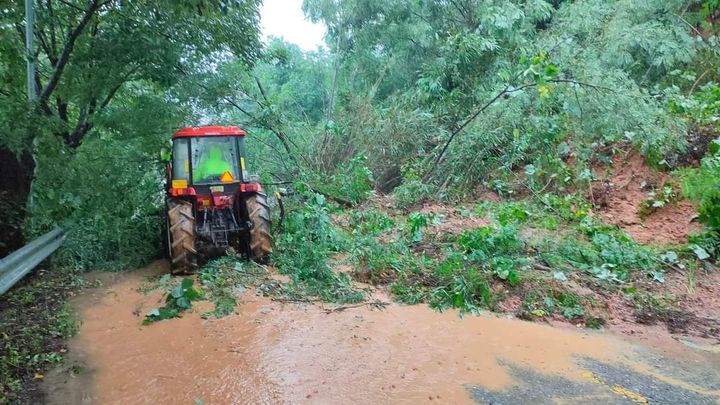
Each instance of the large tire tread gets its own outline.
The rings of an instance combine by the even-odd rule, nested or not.
[[[169,199],[167,202],[168,225],[169,229],[168,235],[170,239],[168,243],[171,263],[171,271],[174,273],[184,273],[192,271],[195,266],[195,257],[197,254],[195,247],[195,219],[192,210],[192,204],[186,201],[175,199]]]
[[[270,212],[266,194],[259,192],[246,199],[246,203],[250,221],[254,224],[250,232],[250,246],[252,259],[260,263],[268,263],[272,252],[272,242],[271,229]]]

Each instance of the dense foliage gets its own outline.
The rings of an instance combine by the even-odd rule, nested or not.
[[[23,7],[15,3],[2,13],[0,120],[3,124],[2,146],[19,157],[33,155],[35,164],[23,169],[34,179],[25,229],[31,236],[60,223],[69,230],[69,240],[61,259],[82,268],[133,268],[154,255],[160,245],[157,233],[160,203],[157,151],[175,127],[210,122],[242,124],[251,132],[250,160],[265,182],[305,182],[316,191],[356,204],[373,188],[394,192],[401,207],[429,197],[454,198],[470,195],[480,187],[506,195],[518,194],[518,172],[533,191],[558,192],[587,187],[593,176],[588,167],[619,142],[628,142],[638,148],[654,166],[674,168],[681,165],[690,113],[694,121],[707,123],[713,115],[712,94],[719,59],[712,23],[717,8],[711,1],[549,1],[482,0],[406,2],[366,2],[355,0],[305,0],[306,15],[328,26],[327,51],[306,52],[275,39],[262,49],[258,39],[257,2],[118,2],[114,1],[62,2],[47,0],[38,3],[36,37],[38,102],[27,108],[23,77]]]

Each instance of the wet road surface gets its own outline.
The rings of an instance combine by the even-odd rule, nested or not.
[[[287,403],[338,404],[354,403],[369,404],[397,403],[566,404],[605,403],[720,404],[720,355],[711,349],[691,348],[673,340],[653,342],[652,347],[627,342],[609,334],[549,326],[488,315],[459,317],[456,312],[437,313],[423,305],[407,306],[392,304],[381,310],[364,307],[329,313],[320,305],[278,303],[245,291],[235,314],[222,319],[204,319],[199,315],[212,307],[203,301],[184,317],[142,327],[143,316],[152,308],[161,305],[162,291],[145,295],[137,289],[147,275],[166,271],[164,262],[157,262],[148,268],[129,274],[117,274],[102,287],[81,294],[73,303],[83,320],[79,333],[70,343],[70,351],[64,366],[47,376],[44,385],[50,404],[264,404]]]

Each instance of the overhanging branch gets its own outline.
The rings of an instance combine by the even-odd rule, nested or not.
[[[424,177],[427,180],[441,161],[450,145],[457,135],[461,132],[481,114],[503,96],[529,88],[538,86],[538,82],[533,82],[522,85],[518,87],[514,87],[508,85],[491,99],[483,105],[457,128],[453,131],[448,139],[445,143],[440,153]],[[564,79],[560,78],[556,79],[547,80],[548,83],[554,83],[558,84],[562,83],[578,85],[582,87],[587,87],[599,91],[617,92],[615,90],[605,87],[578,81],[571,79]]]

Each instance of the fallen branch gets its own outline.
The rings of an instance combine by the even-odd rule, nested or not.
[[[534,269],[545,271],[552,271],[552,268],[549,267],[538,263],[534,263],[533,266]]]
[[[383,309],[391,303],[380,301],[381,300],[377,300],[370,302],[365,302],[358,304],[345,306],[341,306],[334,308],[330,309],[326,309],[323,311],[327,314],[341,312],[348,309],[364,307],[365,306],[370,306],[376,309]]]
[[[424,177],[426,181],[441,161],[445,154],[449,146],[457,135],[461,132],[481,114],[498,100],[503,97],[515,92],[523,90],[527,88],[539,86],[537,82],[524,84],[518,87],[513,87],[509,84],[468,118],[456,129],[452,132],[435,161]],[[570,79],[563,79],[559,78],[546,81],[549,83],[557,83],[555,84],[566,83],[586,87],[599,91],[600,90],[612,92],[617,92],[609,88]]]
[[[304,183],[310,190],[325,197],[326,198],[339,204],[346,208],[351,208],[355,205],[352,201],[339,197],[331,195],[316,188],[307,183]]]
[[[295,299],[278,297],[272,297],[271,301],[283,303],[315,303],[322,302],[322,300],[316,299],[309,299],[299,298]]]

